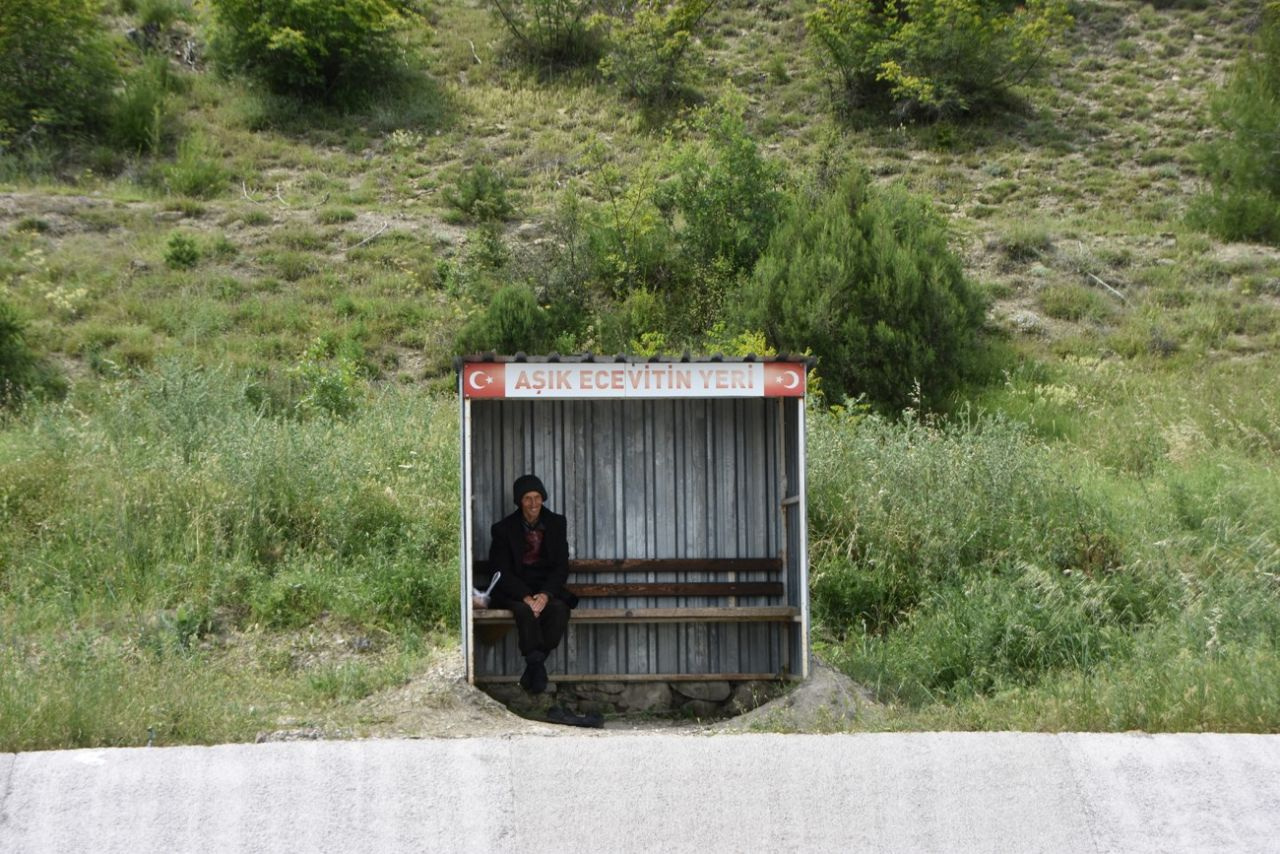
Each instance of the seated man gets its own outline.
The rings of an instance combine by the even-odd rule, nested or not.
[[[491,594],[490,606],[512,610],[517,627],[519,649],[527,664],[519,684],[535,695],[546,690],[548,681],[545,660],[561,641],[577,597],[565,589],[568,570],[567,522],[564,517],[543,506],[547,493],[540,479],[533,475],[522,475],[513,485],[513,498],[519,509],[492,526],[492,541],[489,558],[490,570],[501,573]]]

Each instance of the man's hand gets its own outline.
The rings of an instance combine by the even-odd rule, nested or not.
[[[546,606],[549,600],[548,594],[541,592],[532,596],[525,597],[523,600],[531,609],[535,617],[539,616]]]

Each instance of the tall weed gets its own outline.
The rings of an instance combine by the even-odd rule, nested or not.
[[[914,726],[1272,730],[1279,725],[1270,683],[1280,662],[1280,487],[1269,464],[1231,449],[1202,447],[1189,459],[1157,459],[1138,481],[1127,471],[1082,462],[1080,451],[1041,444],[1028,429],[990,416],[944,425],[907,420],[897,423],[840,412],[816,417],[810,442],[814,616],[837,642],[832,652],[841,667],[885,698],[918,710]]]
[[[77,403],[83,410],[44,407],[19,420],[3,436],[19,456],[4,463],[21,475],[8,480],[0,506],[6,521],[0,543],[5,589],[72,614],[108,607],[222,608],[255,613],[271,624],[298,625],[324,612],[339,613],[358,623],[452,620],[456,515],[455,438],[449,405],[401,391],[369,402],[357,419],[296,421],[267,415],[253,402],[251,383],[227,373],[169,366],[139,382],[124,383]],[[423,594],[440,595],[442,601],[417,599]]]

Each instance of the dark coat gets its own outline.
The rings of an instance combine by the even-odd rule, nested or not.
[[[492,538],[489,556],[489,570],[502,573],[493,591],[495,599],[520,601],[539,592],[544,592],[564,601],[572,608],[577,604],[577,597],[565,589],[568,572],[567,522],[565,517],[550,510],[543,506],[539,519],[544,529],[541,560],[536,564],[527,566],[522,563],[525,545],[522,513],[518,510],[493,525],[491,529]]]

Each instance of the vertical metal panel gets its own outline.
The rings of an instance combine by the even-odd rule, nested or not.
[[[531,401],[471,400],[466,452],[469,456],[470,532],[467,538],[473,557],[487,558],[491,524],[514,509],[509,487],[518,475],[530,472],[540,475],[548,488],[548,507],[568,516],[572,558],[725,558],[787,555],[784,599],[740,598],[736,604],[800,604],[808,599],[796,586],[802,582],[803,524],[795,502],[784,503],[802,484],[800,402],[760,399],[673,399],[665,400]],[[800,664],[788,651],[798,649],[797,626],[781,624],[582,625],[571,622],[569,634],[550,670],[586,673],[667,673],[778,672]],[[483,675],[518,674],[521,668],[513,631],[487,647],[476,637],[476,672]],[[580,608],[715,605],[719,601],[702,597],[584,600]],[[680,572],[627,580],[672,581],[711,580],[706,573]],[[766,574],[743,573],[738,580],[769,580]],[[603,574],[599,581],[624,580],[621,575]]]

